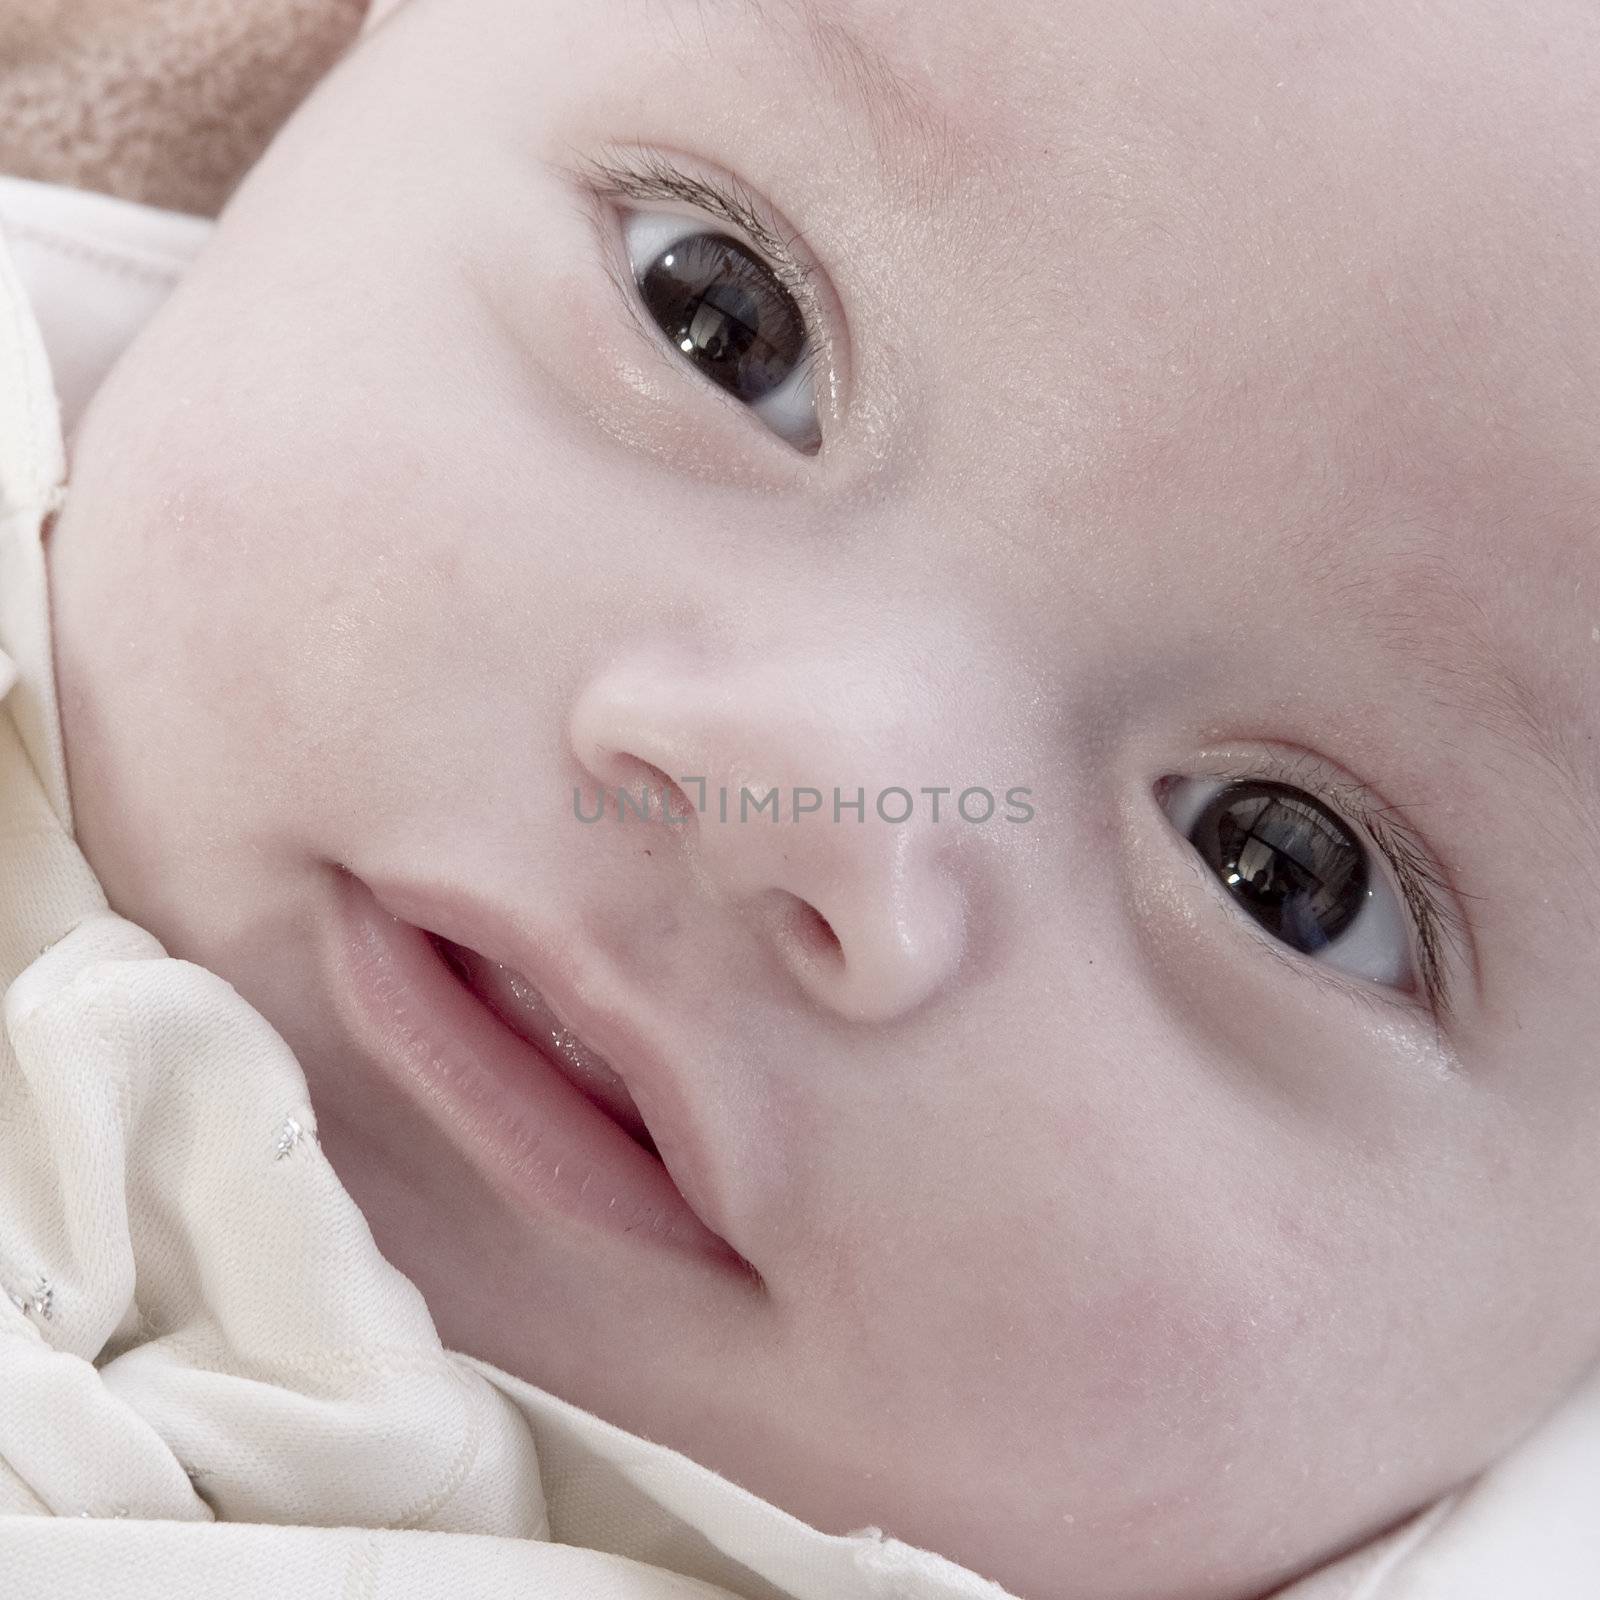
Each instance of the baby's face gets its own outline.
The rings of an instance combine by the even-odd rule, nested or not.
[[[327,1153],[451,1342],[684,1451],[827,1530],[878,1524],[1044,1600],[1256,1595],[1439,1495],[1498,1453],[1575,1379],[1599,1340],[1596,675],[1600,660],[1600,223],[1591,179],[1600,63],[1593,6],[1420,6],[793,4],[786,0],[415,0],[336,72],[253,174],[191,278],[108,383],[74,445],[74,492],[49,538],[60,682],[79,835],[115,906],[230,980],[278,1026],[306,1066]],[[366,896],[577,1001],[705,1227],[648,1156],[554,1081],[485,1076],[480,1035],[397,957],[352,954],[351,911],[415,954]],[[667,775],[686,820],[617,821],[614,790]]]

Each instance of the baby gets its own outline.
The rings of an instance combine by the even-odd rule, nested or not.
[[[322,1152],[447,1347],[693,1460],[828,1535],[873,1525],[1034,1600],[1222,1600],[1355,1594],[1436,1512],[1557,1410],[1600,1354],[1600,983],[1600,198],[1600,18],[1593,7],[1024,1],[1002,9],[886,0],[410,0],[332,72],[251,173],[196,264],[99,390],[71,444],[69,489],[44,541],[73,832],[112,909],[236,988],[303,1068]]]

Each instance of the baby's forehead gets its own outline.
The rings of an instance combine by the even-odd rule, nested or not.
[[[1006,172],[1025,177],[1042,158],[1099,155],[1108,172],[1122,155],[1129,177],[1150,177],[1182,150],[1206,167],[1223,155],[1244,163],[1275,149],[1310,168],[1376,152],[1375,170],[1399,178],[1399,159],[1435,154],[1465,170],[1475,160],[1502,154],[1507,170],[1536,185],[1551,133],[1579,161],[1596,128],[1592,87],[1600,53],[1600,18],[1586,0],[1539,0],[1514,12],[1462,7],[1446,0],[1399,8],[1377,0],[1342,0],[1314,7],[1286,7],[1264,0],[1018,0],[1003,8],[919,4],[917,0],[601,0],[584,15],[614,17],[613,38],[671,58],[682,94],[730,97],[787,86],[789,98],[767,108],[796,123],[810,115],[849,142],[863,129],[881,138],[883,157],[898,164],[946,141],[992,157]],[[763,54],[779,74],[740,82],[743,60]]]

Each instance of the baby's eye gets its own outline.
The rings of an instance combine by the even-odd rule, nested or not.
[[[1311,794],[1285,784],[1264,780],[1176,778],[1163,780],[1163,802],[1175,827],[1192,845],[1240,908],[1268,933],[1302,955],[1316,954],[1353,975],[1404,988],[1412,971],[1410,926],[1401,892],[1391,883],[1378,857],[1351,826]]]
[[[754,410],[769,427],[796,448],[811,454],[820,446],[820,434],[811,369],[811,342],[804,314],[774,269],[743,241],[682,216],[634,212],[623,223],[632,271],[643,303],[674,347],[709,379]]]

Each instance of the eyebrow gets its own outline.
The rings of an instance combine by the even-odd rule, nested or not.
[[[845,18],[832,12],[821,0],[661,0],[682,46],[689,48],[674,14],[693,7],[700,21],[702,47],[708,51],[715,45],[709,27],[714,16],[730,14],[776,36],[814,85],[870,133],[882,168],[896,188],[928,204],[930,186],[940,188],[963,164],[960,154],[967,144],[944,109]]]
[[[1549,679],[1549,693],[1540,693],[1535,680],[1516,666],[1493,636],[1487,610],[1459,574],[1459,559],[1449,550],[1413,548],[1381,567],[1324,576],[1340,599],[1348,603],[1364,634],[1380,646],[1396,672],[1418,682],[1449,724],[1464,720],[1489,736],[1509,757],[1553,780],[1576,830],[1572,854],[1574,870],[1580,870],[1579,854],[1587,855],[1589,872],[1600,885],[1600,754],[1583,725],[1587,707],[1577,686],[1581,672],[1572,674],[1572,693]]]

